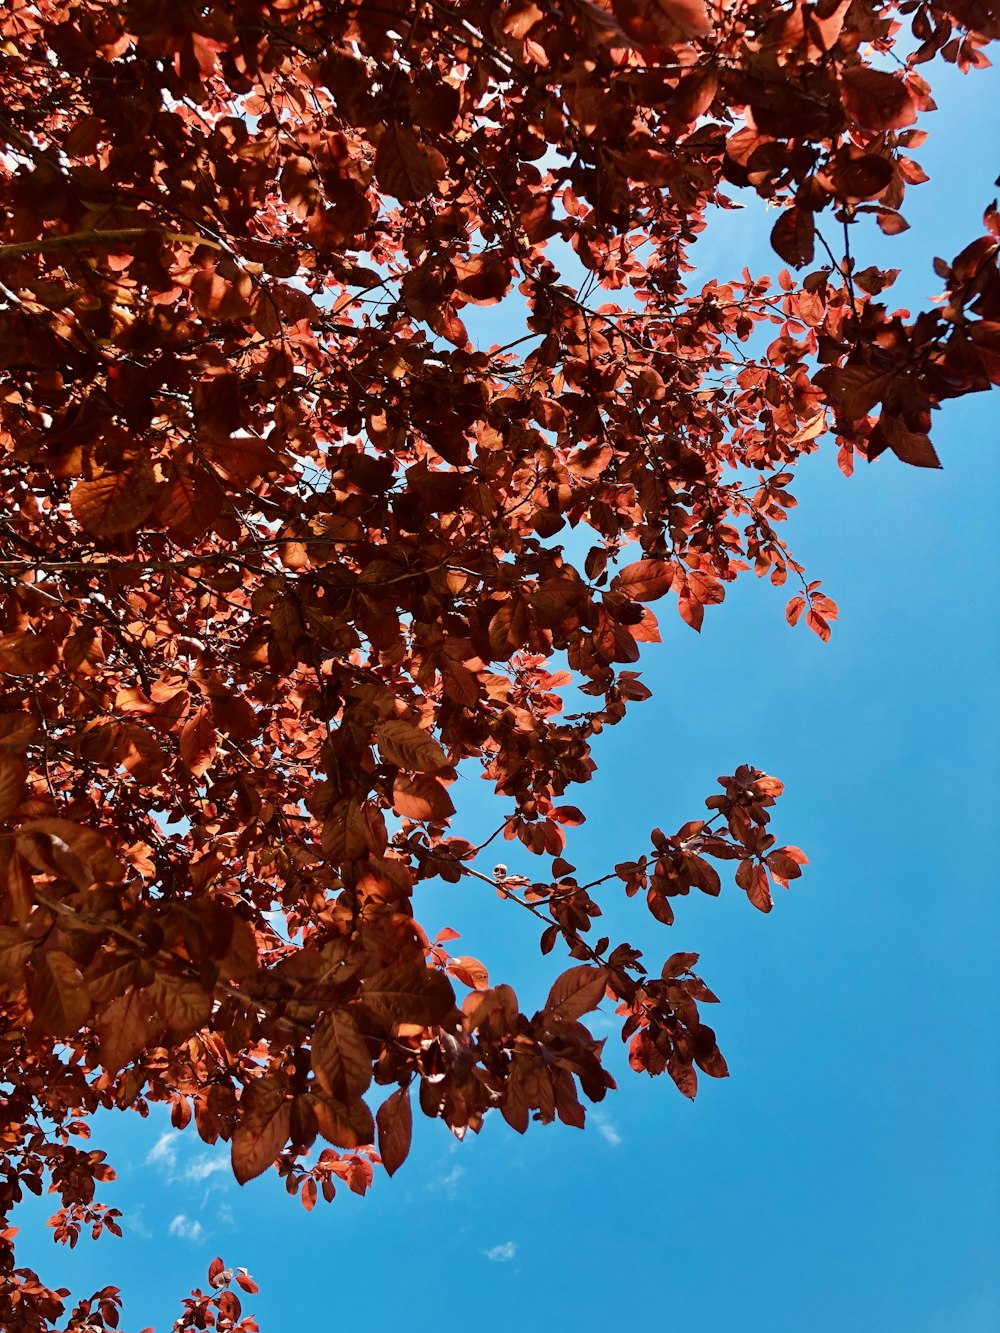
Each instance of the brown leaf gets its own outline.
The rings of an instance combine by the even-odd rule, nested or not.
[[[430,733],[402,719],[391,719],[378,725],[375,730],[375,735],[382,757],[388,762],[397,764],[402,768],[423,773],[433,773],[447,766],[448,759],[440,744]]]
[[[413,776],[399,774],[394,781],[392,805],[397,814],[415,820],[442,822],[450,818],[456,811],[450,796],[441,782],[435,778],[421,775]]]
[[[376,1136],[375,1123],[370,1110],[364,1101],[358,1100],[348,1107],[325,1097],[313,1094],[312,1104],[319,1132],[330,1143],[340,1148],[351,1149],[373,1144]]]
[[[636,42],[644,46],[670,45],[698,36],[705,36],[711,32],[711,21],[703,0],[613,0],[612,8],[624,31]]]
[[[283,1083],[272,1076],[266,1075],[248,1084],[240,1104],[241,1118],[232,1138],[232,1167],[237,1180],[241,1185],[259,1175],[271,1165],[283,1149],[288,1138],[291,1110],[291,1103]]]
[[[93,536],[106,537],[136,531],[151,510],[158,490],[150,458],[143,453],[119,471],[98,472],[92,478],[77,481],[70,494],[70,504],[75,517]]]
[[[354,1020],[347,1009],[341,1008],[324,1013],[315,1027],[312,1042],[312,1062],[315,1075],[322,1088],[336,1102],[347,1104],[357,1101],[369,1086],[372,1076],[372,1058]]]
[[[784,210],[772,228],[770,240],[774,251],[791,266],[798,268],[812,262],[814,255],[815,222],[812,211],[793,204]]]
[[[361,859],[369,849],[368,829],[361,804],[352,798],[346,798],[338,803],[330,810],[324,823],[322,835],[322,846],[324,854],[334,864],[341,865]]]
[[[883,192],[895,176],[893,164],[889,159],[873,155],[862,155],[857,157],[845,157],[835,163],[829,172],[830,182],[836,195],[841,199],[862,200],[874,198]]]
[[[681,976],[683,974],[691,971],[697,963],[700,955],[692,952],[679,952],[671,955],[664,964],[661,975],[664,979]]]
[[[502,250],[495,249],[466,258],[458,257],[451,261],[457,280],[457,289],[465,300],[481,305],[492,305],[501,300],[509,288],[511,279],[511,260]]]
[[[429,969],[421,963],[409,963],[387,968],[369,975],[364,982],[360,997],[365,1006],[388,1024],[405,1023],[429,1027],[442,1022],[455,1007],[454,991],[446,976],[436,969]]]
[[[59,660],[56,646],[48,636],[28,630],[20,630],[0,636],[0,673],[17,676],[30,676],[48,671]]]
[[[662,924],[669,926],[673,925],[675,918],[674,911],[669,900],[660,889],[650,887],[647,892],[647,906],[652,916]]]
[[[180,736],[180,754],[185,765],[195,777],[202,777],[211,766],[216,752],[216,732],[213,722],[211,708],[207,705],[202,705],[194,713],[184,726]]]
[[[843,101],[845,108],[858,125],[871,130],[897,130],[913,124],[916,119],[916,106],[901,77],[881,70],[861,67],[844,71],[842,77]]]
[[[171,1031],[178,1037],[186,1037],[208,1025],[213,1001],[212,993],[197,978],[158,970],[153,982],[143,993]]]
[[[768,880],[767,873],[763,866],[754,865],[749,873],[746,889],[750,902],[760,911],[766,913],[771,912],[773,905]]]
[[[560,975],[552,986],[544,1007],[545,1014],[553,1019],[575,1020],[586,1013],[597,1008],[604,996],[607,982],[606,969],[585,964],[567,970]]]
[[[27,771],[22,760],[15,755],[0,751],[0,820],[5,820],[18,808],[24,796],[26,775]]]
[[[31,743],[39,729],[37,719],[27,712],[13,712],[9,713],[0,713],[0,747],[18,750]]]
[[[444,160],[438,152],[422,143],[413,131],[395,122],[389,122],[379,140],[375,160],[375,172],[379,185],[402,202],[418,201],[430,195],[445,169]]]
[[[387,1173],[391,1176],[399,1169],[409,1152],[412,1134],[412,1112],[408,1087],[400,1087],[379,1107],[376,1119],[377,1123],[379,1152]]]
[[[31,937],[26,938],[22,930],[8,926],[0,926],[0,982],[20,982],[26,963],[38,947],[38,942]]]
[[[98,1017],[95,1024],[100,1043],[100,1059],[105,1068],[114,1075],[138,1056],[146,1046],[148,1027],[149,1009],[144,997],[134,988],[130,988],[127,992],[111,1002]]]
[[[489,986],[489,978],[487,968],[477,959],[470,956],[458,956],[451,959],[447,969],[450,975],[454,976],[473,990],[487,990]]]
[[[78,889],[85,890],[95,885],[120,882],[124,874],[124,868],[100,835],[68,820],[45,818],[21,826],[16,835],[17,850],[35,868],[69,879]]]
[[[671,589],[675,577],[673,567],[667,562],[654,559],[648,559],[632,563],[623,568],[611,583],[612,590],[623,592],[634,601],[645,602],[656,600]]]
[[[55,1036],[68,1036],[78,1031],[90,1015],[91,1003],[83,975],[71,957],[65,952],[58,950],[36,949],[27,967],[27,996],[37,1023],[47,1032]]]

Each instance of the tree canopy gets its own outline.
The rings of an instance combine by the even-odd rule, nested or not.
[[[624,893],[669,926],[679,895],[721,892],[720,866],[761,912],[807,862],[770,829],[781,781],[736,760],[692,820],[581,874],[569,859],[565,832],[585,819],[569,791],[594,776],[594,738],[650,695],[635,666],[658,634],[652,603],[696,629],[741,572],[788,586],[787,618],[828,639],[838,608],[782,537],[798,460],[832,446],[849,476],[858,457],[937,467],[930,417],[943,401],[1000,383],[1000,218],[988,208],[983,233],[937,271],[944,299],[915,315],[891,305],[896,271],[864,262],[866,235],[905,230],[905,189],[926,179],[917,160],[935,60],[978,69],[1000,23],[991,1],[389,0],[13,0],[0,12],[0,438],[4,508],[0,521],[0,1213],[51,1186],[57,1241],[120,1228],[95,1191],[113,1169],[79,1141],[95,1111],[169,1103],[173,1125],[228,1144],[240,1183],[275,1166],[306,1208],[404,1163],[416,1110],[462,1136],[495,1110],[516,1130],[555,1119],[577,1127],[614,1084],[584,1017],[610,999],[634,1070],[668,1074],[686,1097],[727,1069],[702,1007],[715,1001],[688,952],[647,963],[629,943],[600,935],[601,898]],[[561,964],[547,996],[526,997],[419,926],[412,905],[431,878],[502,897]],[[117,1326],[114,1287],[76,1305],[17,1263],[11,1226],[0,1234],[0,1300],[11,1333]],[[734,271],[693,286],[693,248],[716,211],[762,200],[773,210],[774,279]],[[216,1263],[178,1327],[252,1328],[233,1287],[254,1285]],[[496,789],[496,832],[479,846],[460,835],[451,790],[463,763]],[[499,346],[474,308],[502,305],[524,332]],[[506,840],[538,858],[534,879],[499,866]]]

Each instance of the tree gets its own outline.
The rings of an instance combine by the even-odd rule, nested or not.
[[[275,1165],[308,1209],[339,1180],[363,1194],[379,1161],[392,1175],[407,1156],[414,1105],[461,1137],[495,1110],[522,1133],[532,1119],[584,1126],[584,1106],[614,1087],[583,1017],[610,998],[636,1070],[669,1074],[686,1097],[727,1067],[698,1006],[715,1001],[686,952],[648,969],[630,944],[594,937],[603,894],[642,895],[655,919],[670,925],[677,895],[721,892],[720,861],[758,910],[771,910],[770,884],[796,880],[807,858],[769,831],[780,781],[742,763],[695,818],[588,879],[566,858],[566,831],[585,817],[564,795],[593,776],[592,738],[649,695],[633,666],[658,629],[650,603],[673,606],[694,630],[741,571],[790,585],[787,615],[827,639],[838,609],[781,538],[797,461],[834,437],[843,471],[888,451],[909,465],[939,466],[928,432],[934,407],[1000,380],[999,214],[952,263],[936,262],[946,300],[911,319],[882,300],[897,274],[856,260],[869,225],[900,232],[905,186],[920,183],[918,114],[934,107],[922,70],[934,58],[978,68],[1000,22],[989,0],[712,5],[702,0],[512,0],[502,3],[17,0],[3,10],[0,442],[4,445],[0,646],[0,978],[4,1212],[49,1181],[60,1197],[55,1239],[118,1230],[117,1212],[94,1201],[111,1166],[76,1144],[94,1111],[169,1102],[173,1124],[228,1143],[241,1183]],[[538,1011],[414,919],[413,896],[433,877],[498,894],[541,926],[541,949],[570,957]],[[779,276],[684,284],[709,213],[754,194],[774,207]],[[13,1333],[40,1333],[64,1318],[65,1297],[16,1264],[11,1228],[0,1234],[0,1293]],[[495,835],[478,847],[454,832],[451,787],[459,764],[478,765],[501,799]],[[217,1261],[182,1326],[245,1327],[229,1271]],[[470,305],[518,310],[525,334],[502,347],[470,336]],[[482,868],[502,835],[541,859],[537,880]],[[116,1326],[118,1295],[111,1287],[76,1307],[67,1328]]]

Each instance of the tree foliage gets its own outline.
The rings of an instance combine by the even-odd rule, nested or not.
[[[647,970],[637,950],[592,931],[604,895],[638,896],[667,925],[679,894],[720,892],[719,862],[761,912],[806,861],[769,828],[780,782],[745,764],[721,780],[704,813],[587,882],[565,856],[565,830],[584,820],[565,793],[593,776],[592,739],[649,695],[634,666],[658,630],[651,603],[696,629],[743,570],[789,586],[788,615],[827,639],[838,609],[781,538],[797,462],[832,437],[848,474],[857,455],[935,467],[931,410],[1000,378],[999,217],[952,262],[936,262],[946,298],[914,317],[886,303],[896,272],[861,264],[867,227],[901,232],[905,188],[917,184],[931,60],[978,68],[1000,25],[992,0],[719,0],[214,0],[11,0],[0,13],[0,335],[3,516],[0,522],[0,964],[3,1211],[48,1185],[60,1198],[55,1239],[118,1230],[117,1213],[94,1201],[111,1166],[77,1143],[94,1111],[169,1102],[174,1125],[229,1144],[241,1183],[274,1165],[308,1208],[405,1161],[415,1110],[462,1136],[495,1110],[516,1130],[556,1118],[575,1126],[614,1084],[584,1018],[607,997],[618,1007],[633,1069],[669,1074],[686,1096],[727,1067],[700,1007],[716,1000],[685,953]],[[500,895],[541,927],[541,949],[571,956],[538,1011],[414,920],[413,895],[433,877]],[[755,195],[773,207],[777,280],[740,273],[688,287],[692,249],[710,214]],[[14,1260],[13,1228],[0,1234],[0,1297],[11,1333],[117,1325],[118,1294],[111,1287],[75,1308]],[[454,832],[452,786],[461,762],[478,766],[500,798],[497,833],[540,858],[537,879],[482,870],[483,849]],[[218,1260],[179,1327],[251,1328]],[[491,346],[472,307],[502,304],[524,335]]]

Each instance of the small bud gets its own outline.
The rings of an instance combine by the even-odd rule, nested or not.
[[[496,879],[505,879],[508,873],[506,865],[502,863],[495,865],[493,873]]]

